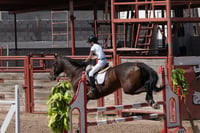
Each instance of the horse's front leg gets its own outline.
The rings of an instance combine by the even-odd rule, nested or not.
[[[160,109],[160,105],[158,105],[158,103],[154,101],[152,91],[147,91],[146,96],[146,100],[151,107],[155,109]]]

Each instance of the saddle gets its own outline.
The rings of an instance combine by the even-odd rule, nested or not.
[[[108,62],[107,64],[94,74],[94,78],[96,82],[94,83],[97,84],[103,84],[104,82],[106,73],[111,67]],[[87,79],[89,79],[89,75],[88,77],[89,71],[93,68],[91,67],[95,67],[93,65],[89,65],[87,66],[85,72],[86,70],[86,75]]]
[[[108,63],[103,67],[96,73],[95,72],[95,76],[97,73],[102,73],[106,71],[112,67],[108,64],[110,63]]]

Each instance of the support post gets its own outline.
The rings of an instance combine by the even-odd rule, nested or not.
[[[116,43],[116,33],[115,35],[116,30],[116,26],[114,22],[115,13],[115,9],[114,0],[111,0],[111,22],[112,32],[112,36],[113,50],[113,65],[116,66],[117,64],[117,58]]]
[[[70,18],[71,32],[71,38],[72,52],[72,56],[76,55],[75,54],[75,41],[74,28],[74,22],[75,18],[73,14],[73,0],[71,0],[69,1],[70,9]]]
[[[167,32],[168,38],[167,36],[168,48],[168,76],[169,82],[171,82],[170,78],[172,70],[173,64],[173,51],[172,42],[172,38],[171,23],[172,23],[171,20],[171,0],[167,0],[166,10],[167,26]]]
[[[19,91],[18,87],[19,89],[18,85],[15,85],[15,109],[16,107],[15,116],[15,133],[20,133],[20,105],[19,95]]]
[[[15,50],[19,49],[18,48],[17,43],[17,26],[16,13],[14,13],[14,24],[15,38]]]

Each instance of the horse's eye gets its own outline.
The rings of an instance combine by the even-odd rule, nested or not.
[[[59,63],[55,62],[53,64],[54,66],[58,64]]]

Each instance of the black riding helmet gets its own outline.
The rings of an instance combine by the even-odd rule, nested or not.
[[[90,35],[88,38],[88,42],[92,42],[97,43],[97,37],[93,35]]]

